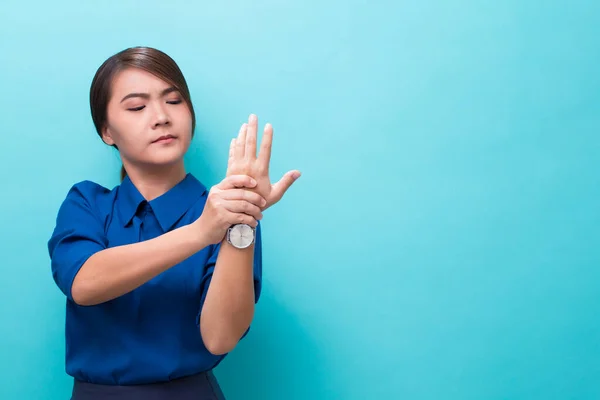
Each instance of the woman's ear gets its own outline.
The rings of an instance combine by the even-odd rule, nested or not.
[[[114,146],[115,144],[108,126],[105,125],[102,130],[102,139],[106,144],[110,146]]]

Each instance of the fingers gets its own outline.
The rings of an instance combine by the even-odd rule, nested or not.
[[[256,114],[251,114],[249,117],[247,129],[247,134],[245,144],[245,156],[247,159],[252,161],[256,159],[256,150],[257,134],[258,122]]]
[[[229,152],[228,162],[227,171],[229,172],[233,163],[236,139],[235,138],[231,140]]]
[[[279,201],[290,187],[301,175],[300,171],[294,170],[285,174],[278,182],[273,185],[272,194],[273,201],[272,204],[273,204]]]
[[[246,224],[256,228],[258,224],[258,222],[254,217],[244,213],[237,213],[229,212],[226,217],[228,222],[233,225],[234,224]]]
[[[239,131],[238,136],[235,143],[234,157],[236,160],[240,160],[244,158],[245,154],[246,134],[247,134],[248,124],[244,123],[241,127]]]
[[[273,134],[273,129],[271,124],[267,123],[265,126],[259,154],[258,161],[264,171],[268,171],[271,155],[272,140]]]
[[[263,197],[256,193],[248,190],[242,189],[232,189],[228,190],[223,190],[221,193],[221,197],[225,200],[241,200],[246,201],[250,203],[259,207],[263,207],[266,205],[266,201]]]
[[[251,216],[258,221],[262,219],[263,215],[261,209],[257,206],[247,201],[241,200],[232,200],[230,201],[224,201],[223,204],[226,209],[231,212],[237,214],[242,213]]]
[[[237,188],[254,188],[257,183],[254,179],[246,175],[232,175],[227,177],[217,185],[218,189],[225,190]]]

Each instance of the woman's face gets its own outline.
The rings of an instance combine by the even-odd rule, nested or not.
[[[177,90],[166,82],[143,70],[132,68],[128,68],[118,73],[112,83],[112,92],[107,108],[107,122],[103,130],[103,140],[108,144],[117,146],[126,167],[133,166],[140,168],[148,168],[168,165],[182,161],[184,155],[189,147],[192,133],[192,119],[190,110]]]

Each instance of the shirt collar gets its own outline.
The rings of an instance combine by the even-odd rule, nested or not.
[[[186,213],[206,191],[206,187],[189,172],[185,178],[164,194],[150,201],[149,203],[163,231],[166,232]],[[139,205],[146,201],[127,175],[120,185],[119,194],[117,200],[124,226],[130,223],[139,208]]]

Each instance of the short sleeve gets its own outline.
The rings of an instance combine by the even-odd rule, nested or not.
[[[59,289],[66,295],[69,300],[73,300],[71,289],[74,278],[88,258],[97,252],[107,248],[107,240],[101,220],[92,206],[94,200],[102,189],[99,185],[87,181],[75,185],[70,189],[57,214],[56,224],[48,244],[48,249],[51,261],[52,276]]]
[[[256,229],[256,236],[254,248],[253,274],[254,280],[255,303],[258,303],[262,289],[262,249],[261,226],[260,221]],[[200,288],[201,292],[201,300],[197,320],[197,324],[199,324],[201,310],[205,300],[212,277],[221,245],[220,243],[215,245],[206,265]]]

